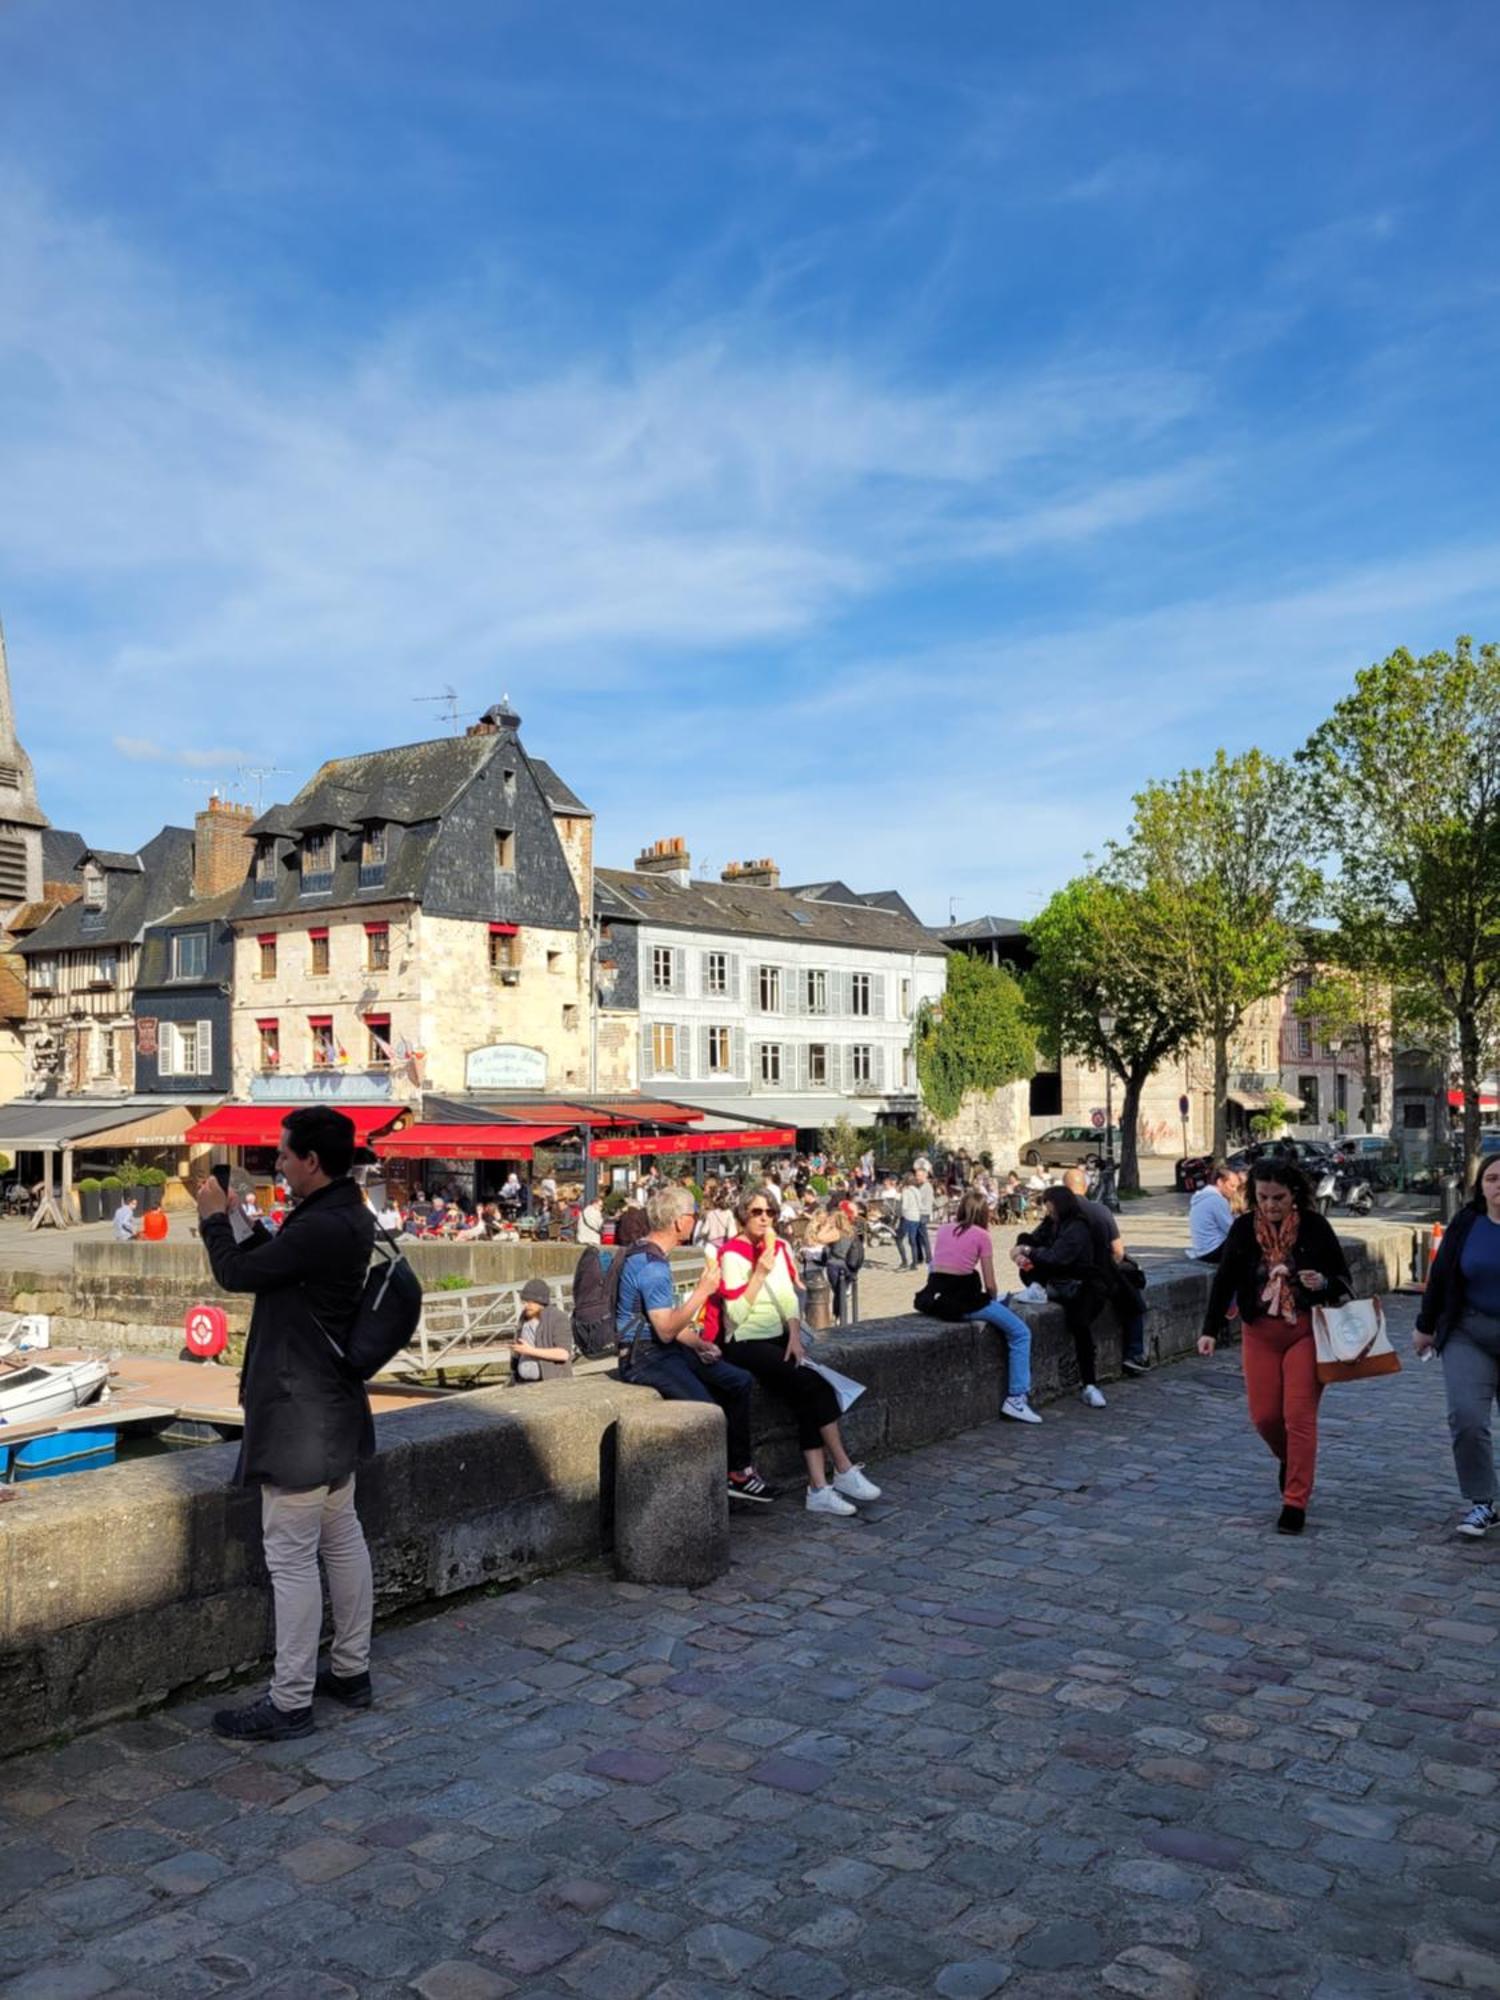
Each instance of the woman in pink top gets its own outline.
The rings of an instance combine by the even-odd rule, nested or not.
[[[954,1218],[940,1227],[932,1255],[928,1283],[915,1299],[919,1309],[944,1320],[982,1320],[1004,1333],[1008,1352],[1007,1393],[1000,1414],[1021,1422],[1036,1423],[1042,1421],[1029,1403],[1031,1331],[1026,1322],[998,1298],[986,1195],[976,1187],[962,1195]]]

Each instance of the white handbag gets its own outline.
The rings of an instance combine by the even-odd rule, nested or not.
[[[1315,1306],[1311,1313],[1316,1352],[1316,1365],[1319,1382],[1353,1380],[1399,1372],[1401,1365],[1387,1335],[1382,1301],[1378,1297],[1351,1301],[1339,1306]]]

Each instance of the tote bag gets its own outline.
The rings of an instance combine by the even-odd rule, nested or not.
[[[1384,1311],[1380,1298],[1371,1298],[1334,1307],[1314,1306],[1312,1314],[1318,1380],[1323,1383],[1362,1379],[1399,1372],[1401,1365],[1386,1332]]]

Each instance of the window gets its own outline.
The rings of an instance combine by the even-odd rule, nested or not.
[[[86,911],[100,911],[105,908],[107,888],[105,872],[95,864],[90,862],[85,868],[83,878],[83,906]]]
[[[727,997],[729,991],[728,970],[728,955],[721,951],[712,951],[705,954],[703,970],[703,988],[705,995],[715,997]]]
[[[1297,1019],[1294,1024],[1294,1054],[1301,1059],[1310,1059],[1313,1054],[1313,1036],[1311,1023],[1304,1019]]]
[[[275,977],[277,969],[277,937],[273,934],[267,934],[257,937],[258,960],[257,978],[270,979]]]
[[[93,1030],[92,1073],[100,1077],[112,1077],[116,1074],[115,1053],[115,1040],[113,1032],[109,1028],[97,1027]]]
[[[511,831],[497,830],[495,836],[495,864],[497,872],[511,874],[515,871],[515,834]]]
[[[670,947],[655,946],[651,949],[651,991],[658,993],[670,993],[673,989],[673,976],[674,954]]]
[[[309,932],[309,975],[314,976],[327,976],[330,971],[330,943],[328,930],[315,930]]]
[[[388,924],[372,924],[366,926],[366,969],[370,971],[384,971],[390,968],[390,937]]]
[[[385,1067],[392,1061],[391,1043],[391,1022],[389,1014],[369,1014],[364,1017],[368,1038],[366,1061],[368,1067]]]
[[[821,970],[807,970],[802,974],[804,1011],[810,1015],[825,1015],[828,1011],[828,984],[826,972]]]
[[[807,1079],[810,1086],[826,1086],[829,1081],[829,1052],[827,1044],[815,1044],[808,1047],[807,1056]]]
[[[1319,1079],[1315,1074],[1299,1075],[1297,1082],[1297,1093],[1303,1107],[1298,1121],[1316,1125],[1320,1119],[1319,1096]]]
[[[56,987],[56,970],[57,962],[53,956],[35,958],[31,963],[30,985],[33,990],[39,993],[52,993]]]
[[[1420,1099],[1404,1101],[1402,1109],[1402,1123],[1405,1130],[1425,1130],[1428,1122],[1426,1103]]]
[[[359,862],[358,887],[362,889],[383,886],[386,876],[387,854],[387,828],[383,823],[366,827],[362,835]]]
[[[561,974],[563,970],[563,953],[559,950],[549,949],[546,954],[546,966],[549,974]]]
[[[899,998],[900,1014],[902,1019],[910,1019],[912,1012],[912,980],[908,977],[903,977],[899,983]]]
[[[870,1045],[852,1045],[850,1052],[852,1079],[856,1088],[870,1085],[873,1080],[873,1052]],[[863,975],[855,975],[856,979]]]
[[[914,1057],[911,1048],[903,1049],[901,1073],[903,1091],[912,1091],[915,1087]]]
[[[162,1021],[159,1028],[158,1071],[160,1075],[201,1076],[208,1074],[212,1066],[212,1024],[207,1021],[183,1022]]]
[[[782,1077],[782,1050],[779,1044],[760,1044],[757,1048],[757,1070],[760,1082],[767,1084],[780,1084]]]
[[[872,1013],[871,994],[871,975],[857,972],[850,976],[850,1013],[856,1016],[868,1016]]]
[[[489,934],[489,965],[492,972],[497,974],[518,971],[521,963],[519,936],[515,927],[492,925]]]
[[[1362,1105],[1361,1120],[1371,1126],[1378,1122],[1381,1114],[1381,1084],[1379,1078],[1372,1078],[1367,1089],[1362,1088]]]
[[[24,841],[13,839],[0,840],[0,899],[12,902],[26,899],[28,892],[27,850]]]
[[[300,848],[301,888],[303,894],[324,892],[331,889],[333,881],[334,857],[334,837],[332,831],[322,831],[305,835]]]
[[[709,1074],[726,1074],[731,1068],[731,1041],[730,1030],[726,1027],[710,1027],[706,1033],[706,1066]]]
[[[111,949],[102,949],[94,954],[89,971],[89,984],[96,987],[115,987],[118,981],[119,965],[118,951]]]
[[[678,1059],[676,1026],[672,1024],[656,1023],[651,1028],[652,1064],[654,1074],[672,1073],[676,1072]]]
[[[578,1029],[579,1012],[577,1004],[565,1003],[562,1009],[562,1024],[565,1032],[574,1032]]]
[[[758,968],[757,983],[758,1008],[763,1012],[780,1012],[782,1004],[781,972],[778,967],[762,965]]]
[[[254,862],[253,881],[253,896],[255,900],[268,900],[274,897],[276,890],[276,847],[273,839],[262,839],[257,842]]]
[[[507,769],[502,772],[502,786],[503,794],[507,804],[514,805],[516,786],[516,774],[514,769]]]
[[[336,1061],[337,1049],[331,1017],[312,1017],[309,1022],[311,1060],[314,1067],[332,1066]]]
[[[263,1071],[272,1071],[278,1068],[280,1061],[279,1023],[275,1018],[257,1020],[258,1052],[259,1068]]]
[[[172,978],[182,980],[201,980],[206,976],[208,957],[208,933],[202,929],[174,934],[171,941],[172,953]]]

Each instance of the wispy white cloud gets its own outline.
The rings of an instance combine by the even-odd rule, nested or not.
[[[221,747],[215,748],[169,747],[153,739],[118,734],[112,740],[115,751],[130,762],[176,765],[188,770],[231,772],[251,762],[251,753],[242,749]]]

